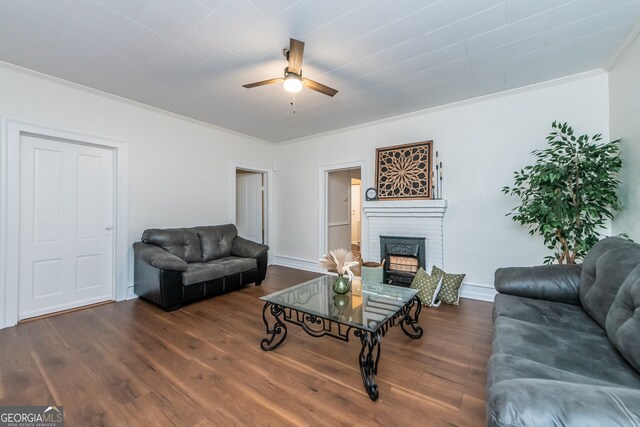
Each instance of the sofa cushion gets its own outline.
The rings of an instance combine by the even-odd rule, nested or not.
[[[610,237],[600,241],[588,252],[583,264],[580,283],[580,297],[581,303],[586,312],[604,328],[607,314],[622,284],[633,269],[640,264],[640,245],[617,237]]]
[[[633,369],[622,357],[606,337],[598,336],[555,327],[537,325],[519,320],[502,317],[498,317],[494,323],[493,353],[502,353],[533,361],[559,370],[616,384],[640,388],[640,374]]]
[[[493,320],[500,316],[516,319],[539,325],[546,326],[558,327],[566,330],[592,334],[604,337],[606,334],[604,329],[602,328],[579,306],[567,303],[554,302],[510,295],[504,294],[496,294],[493,307]]]
[[[188,228],[177,228],[175,229],[149,229],[144,231],[141,240],[145,243],[152,244],[160,247],[188,263],[197,262],[201,262],[202,258],[201,245],[197,234],[194,229]]]
[[[639,417],[637,408],[640,407],[640,390],[626,388],[567,383],[540,379],[514,379],[496,384],[487,392],[487,427],[496,427],[574,426],[587,427],[616,426],[637,426]]]
[[[601,385],[610,386],[619,386],[619,385],[608,381],[590,376],[562,370],[545,364],[503,353],[495,353],[490,357],[487,367],[487,389],[500,382],[519,378],[538,379],[543,379],[581,384]]]
[[[227,225],[211,226],[204,226],[196,227],[202,249],[202,263],[220,258],[227,257],[231,254],[233,243],[237,235],[237,229],[235,225],[231,224],[225,224]]]
[[[187,286],[221,278],[225,276],[225,271],[224,267],[220,265],[199,263],[190,263],[188,266],[186,271],[182,273],[183,286]]]
[[[638,265],[629,275],[621,287],[610,309],[606,319],[606,330],[609,337],[614,346],[618,349],[623,356],[636,370],[640,371],[640,265]]]
[[[252,258],[246,258],[230,256],[210,261],[206,265],[216,265],[222,267],[224,271],[225,276],[228,276],[246,271],[257,268],[257,263],[256,259]]]

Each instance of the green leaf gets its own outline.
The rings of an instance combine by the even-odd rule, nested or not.
[[[574,136],[574,129],[565,122],[553,121],[551,133],[546,137],[548,148],[531,151],[536,161],[514,173],[514,187],[502,187],[503,193],[520,198],[521,204],[517,206],[507,215],[527,228],[530,234],[542,236],[546,247],[555,253],[544,260],[552,262],[568,257],[567,251],[574,252],[579,260],[599,239],[607,221],[622,207],[616,195],[619,184],[618,176],[623,163],[620,157],[620,140],[600,144],[601,134]]]

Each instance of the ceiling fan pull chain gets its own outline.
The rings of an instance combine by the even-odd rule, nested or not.
[[[295,92],[291,95],[293,95],[293,101],[290,103],[292,107],[292,114],[295,114],[296,112],[295,101],[296,103],[296,96]]]

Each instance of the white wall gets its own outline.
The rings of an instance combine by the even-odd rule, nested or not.
[[[375,147],[433,139],[445,167],[444,197],[450,202],[445,221],[445,266],[450,271],[468,273],[467,282],[492,284],[494,270],[501,266],[538,264],[547,253],[539,239],[530,237],[525,230],[504,216],[517,201],[500,193],[500,187],[512,183],[512,171],[531,162],[530,150],[543,147],[552,120],[567,120],[580,132],[592,133],[601,132],[608,138],[608,77],[603,74],[555,85],[465,103],[322,135],[273,147],[260,141],[140,106],[12,69],[0,67],[0,117],[66,130],[128,141],[130,150],[129,191],[129,243],[138,240],[143,230],[150,227],[170,227],[229,222],[231,163],[237,163],[270,169],[277,156],[277,166],[275,196],[278,215],[270,245],[281,258],[302,259],[314,265],[319,257],[320,168],[325,165],[363,161],[367,163],[368,176],[363,176],[363,190],[373,185]]]
[[[633,240],[640,241],[640,111],[640,37],[639,35],[618,60],[610,72],[609,80],[610,102],[610,133],[612,139],[622,138],[622,150],[623,168],[621,177],[622,185],[619,193],[623,208],[616,218],[612,225],[613,234],[628,233]]]
[[[493,284],[493,273],[497,267],[540,264],[547,252],[540,239],[529,236],[526,230],[504,215],[517,203],[517,199],[504,196],[499,189],[512,183],[513,171],[532,162],[531,150],[545,146],[545,139],[554,120],[568,121],[577,131],[591,134],[601,132],[608,138],[608,76],[601,73],[480,100],[472,101],[391,120],[384,121],[286,143],[275,148],[278,165],[276,207],[278,213],[276,244],[278,260],[301,259],[314,263],[319,256],[319,247],[320,167],[328,165],[362,160],[367,162],[369,174],[362,177],[364,190],[374,185],[375,148],[432,139],[444,164],[444,198],[448,199],[448,209],[445,218],[445,268],[452,272],[467,273],[467,283]]]
[[[0,67],[0,117],[70,131],[127,141],[129,145],[129,168],[128,233],[129,243],[139,240],[144,229],[152,227],[174,227],[233,222],[229,217],[230,180],[234,172],[230,165],[234,162],[271,169],[273,162],[274,147],[264,142],[124,101],[21,71]],[[132,278],[133,271],[131,267],[128,275]],[[2,139],[6,135],[2,129]]]

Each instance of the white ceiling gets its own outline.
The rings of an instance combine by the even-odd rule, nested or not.
[[[289,140],[604,67],[640,16],[640,0],[190,0],[0,0],[0,60],[24,67],[273,142]],[[296,95],[296,113],[292,115],[291,96],[279,84],[244,90],[241,84],[281,76],[286,63],[281,51],[291,37],[306,41],[303,75],[340,90],[334,99],[306,89]]]

